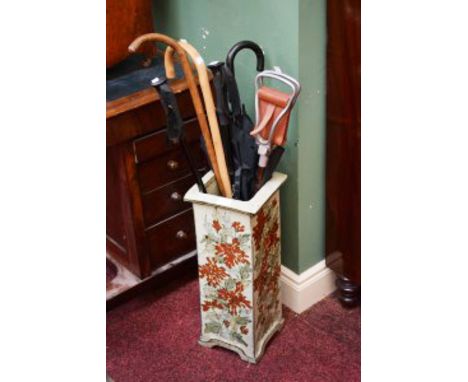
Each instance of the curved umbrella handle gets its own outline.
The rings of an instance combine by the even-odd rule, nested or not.
[[[252,50],[255,54],[257,59],[257,68],[256,68],[259,72],[264,70],[264,53],[262,49],[259,45],[252,41],[245,40],[237,43],[230,49],[227,55],[226,60],[226,65],[234,76],[234,60],[236,56],[240,51],[244,49],[248,49]]]
[[[128,47],[129,52],[133,53],[137,51],[141,44],[148,42],[161,42],[172,48],[177,54],[181,63],[185,78],[189,89],[196,114],[205,143],[208,155],[217,182],[222,188],[222,184],[215,152],[203,105],[188,59],[184,50],[177,41],[165,35],[157,33],[149,33],[138,37]]]

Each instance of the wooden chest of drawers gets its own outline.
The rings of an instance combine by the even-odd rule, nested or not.
[[[125,98],[107,102],[107,150],[106,154],[107,180],[107,215],[106,240],[108,253],[140,278],[144,278],[150,275],[157,269],[195,250],[196,246],[192,209],[191,204],[183,202],[183,195],[195,182],[180,146],[168,143],[166,138],[164,113],[157,94],[153,89],[146,89]],[[190,97],[183,81],[174,83],[173,89],[176,94],[180,110],[185,122],[185,134],[200,173],[204,174],[208,169],[200,145],[200,132]]]

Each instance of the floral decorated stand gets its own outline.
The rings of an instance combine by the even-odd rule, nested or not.
[[[280,329],[283,323],[279,284],[281,265],[280,226],[280,203],[279,188],[288,176],[277,172],[250,201],[242,201],[221,197],[211,171],[203,178],[208,194],[201,193],[195,184],[186,194],[184,199],[193,203],[197,241],[201,305],[201,333],[200,344],[210,347],[221,346],[237,352],[242,359],[254,363],[261,357],[268,341],[276,331]]]

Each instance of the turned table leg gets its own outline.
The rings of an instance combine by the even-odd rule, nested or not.
[[[361,290],[360,285],[356,284],[349,279],[343,276],[338,275],[336,280],[336,284],[338,289],[338,298],[342,305],[346,307],[351,308],[356,306],[360,304],[360,292]]]

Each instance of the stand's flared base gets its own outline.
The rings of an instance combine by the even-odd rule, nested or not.
[[[271,326],[267,333],[264,335],[263,339],[259,343],[255,353],[255,357],[250,356],[245,353],[242,349],[232,344],[219,339],[211,338],[205,338],[202,336],[199,341],[200,345],[211,348],[215,346],[222,347],[235,352],[239,355],[242,360],[249,362],[254,364],[258,362],[263,355],[265,348],[269,341],[274,335],[277,332],[281,329],[284,324],[284,319],[281,319]]]

